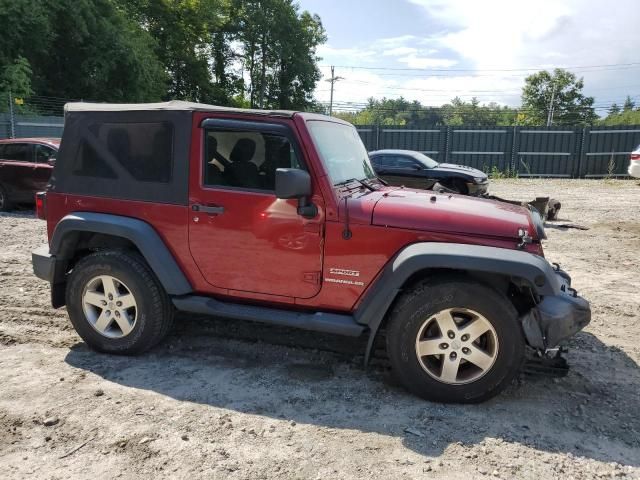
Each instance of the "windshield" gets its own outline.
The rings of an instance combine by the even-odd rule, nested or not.
[[[349,125],[325,121],[309,121],[307,124],[317,150],[327,170],[333,186],[352,179],[361,180],[376,178],[366,150],[355,128]]]
[[[439,165],[436,161],[425,155],[421,153],[416,153],[415,152],[414,157],[416,159],[427,168],[434,168],[438,166]]]

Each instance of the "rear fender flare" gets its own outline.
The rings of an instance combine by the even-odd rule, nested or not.
[[[74,257],[77,240],[77,233],[88,232],[111,235],[129,240],[136,246],[160,281],[167,293],[171,295],[184,295],[192,293],[193,289],[168,248],[154,228],[146,222],[133,218],[117,215],[87,212],[76,212],[62,218],[55,227],[50,243],[50,253],[62,261],[69,260]]]

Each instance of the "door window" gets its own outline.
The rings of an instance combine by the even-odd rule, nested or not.
[[[385,168],[395,167],[396,165],[395,159],[396,157],[388,155],[381,155],[383,156],[379,156],[375,157],[373,161],[376,166]]]
[[[37,144],[35,147],[35,155],[37,163],[47,163],[50,158],[55,158],[56,154],[55,150],[45,145]]]
[[[7,160],[25,162],[33,162],[32,151],[31,145],[27,144],[17,144],[6,144],[3,156],[3,160]]]
[[[205,140],[204,175],[204,185],[215,187],[233,187],[271,191],[275,190],[275,173],[277,168],[301,168],[299,160],[291,143],[287,137],[281,135],[251,131],[223,131],[207,130]]]
[[[420,164],[415,160],[411,158],[402,156],[395,156],[395,168],[403,169],[408,170],[415,170]]]

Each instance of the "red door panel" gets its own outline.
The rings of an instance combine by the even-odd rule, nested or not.
[[[190,246],[191,252],[202,274],[210,284],[220,288],[302,298],[313,297],[319,289],[322,254],[322,234],[318,220],[308,221],[297,214],[297,202],[293,200],[277,200],[273,194],[206,189],[201,192],[199,206],[224,208],[223,213],[208,213],[204,211],[191,211],[190,228]]]

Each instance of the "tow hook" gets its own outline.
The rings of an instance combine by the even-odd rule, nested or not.
[[[518,237],[519,237],[521,241],[517,245],[518,249],[523,249],[526,245],[531,244],[533,241],[532,237],[528,235],[528,230],[520,228],[518,231]]]

